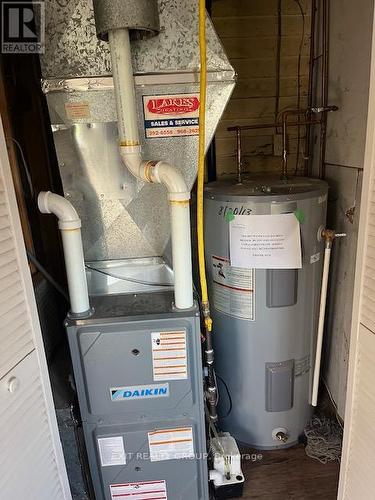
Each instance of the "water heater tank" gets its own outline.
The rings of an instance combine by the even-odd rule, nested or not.
[[[319,227],[325,227],[328,185],[322,181],[301,177],[282,180],[263,177],[238,184],[231,182],[215,182],[207,185],[205,192],[205,224],[206,258],[213,323],[216,370],[220,395],[218,408],[221,428],[229,432],[239,441],[261,449],[290,446],[296,443],[312,413],[311,400],[312,376],[316,340],[323,255],[323,243],[318,240]],[[236,215],[270,215],[294,212],[300,223],[302,252],[302,269],[248,269],[231,267],[229,251],[229,226]]]

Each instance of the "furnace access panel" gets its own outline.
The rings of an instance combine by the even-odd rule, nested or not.
[[[200,500],[208,498],[202,374],[199,313],[197,307],[185,313],[177,312],[173,309],[171,292],[162,293],[93,297],[94,315],[88,320],[67,320],[67,328],[84,431],[92,478],[97,499],[114,500],[125,499],[142,500],[146,497],[175,500],[180,499]]]

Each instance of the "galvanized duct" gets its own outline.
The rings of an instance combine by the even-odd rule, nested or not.
[[[61,4],[53,0],[46,0],[46,52],[41,58],[43,77],[43,88],[46,93],[65,196],[71,201],[81,217],[85,259],[100,260],[170,255],[168,242],[170,235],[168,204],[162,187],[143,183],[132,177],[122,166],[117,147],[116,112],[108,44],[97,39],[92,4],[86,0],[71,0]],[[132,41],[132,53],[135,76],[138,119],[143,156],[167,161],[180,167],[190,190],[196,178],[198,141],[196,135],[183,135],[176,137],[146,137],[145,118],[146,103],[153,98],[176,96],[196,99],[198,95],[198,76],[199,60],[197,36],[197,14],[195,6],[188,0],[159,0],[160,34],[150,39]],[[206,133],[208,146],[234,87],[235,73],[209,20],[207,24],[208,52],[208,89]],[[192,127],[187,127],[187,133],[197,134]]]

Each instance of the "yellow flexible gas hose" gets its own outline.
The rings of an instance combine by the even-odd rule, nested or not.
[[[197,230],[199,270],[202,307],[206,329],[210,332],[212,328],[212,321],[210,314],[207,286],[205,263],[204,234],[203,205],[203,197],[205,170],[205,145],[206,101],[206,82],[207,78],[206,59],[206,17],[205,0],[199,0],[199,39],[200,61],[200,96],[199,119],[199,149],[197,187]]]

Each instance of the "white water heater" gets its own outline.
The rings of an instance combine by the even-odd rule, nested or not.
[[[205,191],[205,219],[206,265],[209,279],[210,299],[213,322],[216,368],[220,394],[219,404],[220,428],[229,432],[239,441],[261,449],[290,446],[296,443],[312,413],[311,400],[312,379],[316,340],[323,255],[323,244],[317,237],[319,228],[325,225],[328,187],[325,182],[301,177],[282,180],[263,177],[240,184],[229,182],[209,183]],[[232,267],[230,263],[229,226],[233,217],[229,215],[266,215],[295,213],[300,222],[302,251],[302,269],[247,269]]]

